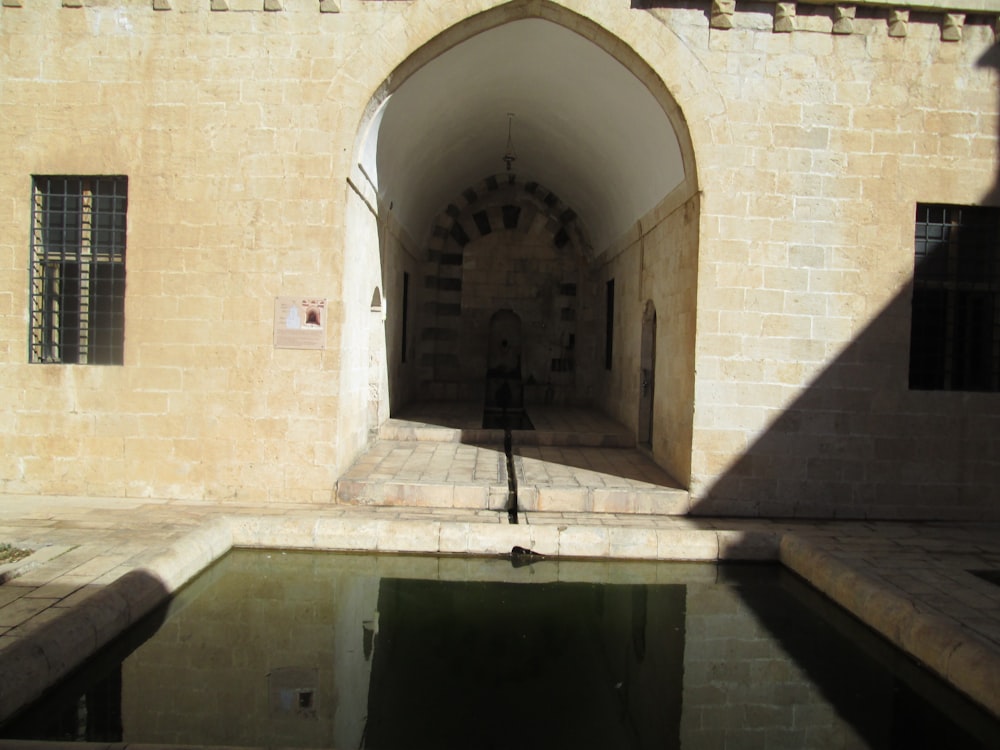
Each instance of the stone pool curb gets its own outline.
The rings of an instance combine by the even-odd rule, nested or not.
[[[157,550],[122,567],[119,575],[105,585],[97,586],[72,600],[68,605],[51,607],[46,618],[38,625],[0,650],[0,720],[10,716],[39,697],[47,687],[56,683],[126,629],[137,622],[206,567],[232,547],[232,535],[225,520],[213,520],[178,539],[166,549]]]
[[[36,582],[14,582],[37,607],[0,637],[0,721],[25,706],[232,548],[265,548],[326,551],[491,556],[509,554],[516,545],[555,559],[718,561],[779,561],[841,606],[1000,718],[1000,647],[945,616],[925,609],[919,597],[905,594],[863,559],[866,553],[842,545],[844,539],[883,546],[920,538],[923,529],[912,526],[788,523],[754,520],[673,518],[530,512],[522,514],[518,525],[507,524],[505,515],[487,511],[443,512],[299,507],[276,510],[178,505],[142,503],[105,524],[135,536],[110,547],[93,545],[92,520],[70,522],[60,540],[80,539],[83,546],[51,561],[53,575],[42,563],[35,572]],[[991,540],[982,559],[998,560]],[[0,742],[0,748],[27,747],[32,744]],[[94,577],[81,574],[86,567]]]
[[[311,550],[429,554],[498,555],[508,554],[517,545],[551,557],[715,562],[722,561],[778,560],[779,534],[769,531],[737,531],[705,529],[651,528],[568,523],[559,519],[536,522],[533,514],[523,514],[527,521],[515,525],[497,522],[497,513],[475,516],[472,521],[433,520],[416,518],[376,519],[357,517],[302,516],[290,519],[266,516],[228,518],[232,546],[254,548],[281,548]]]
[[[0,651],[0,720],[9,717],[32,701],[145,615],[232,548],[275,548],[299,550],[500,556],[519,546],[553,558],[699,561],[776,560],[778,538],[770,532],[732,532],[712,530],[647,529],[564,523],[516,524],[498,523],[496,513],[472,515],[473,520],[461,522],[420,518],[333,517],[319,513],[290,516],[227,516],[209,520],[163,547],[152,549],[122,564],[109,582],[77,595],[67,605],[50,607],[47,619]]]
[[[1000,718],[1000,652],[982,640],[952,622],[934,614],[920,611],[918,603],[855,570],[834,555],[823,551],[807,539],[795,534],[785,534],[780,543],[780,562],[856,617],[991,712]]]

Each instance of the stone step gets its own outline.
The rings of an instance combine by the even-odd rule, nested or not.
[[[466,509],[506,511],[509,501],[508,463],[501,447],[443,441],[379,440],[338,481],[336,491],[337,502],[350,505]],[[516,478],[518,511],[683,515],[690,511],[690,494],[644,455],[634,449],[578,446],[540,445],[514,445],[512,460]]]
[[[488,445],[503,445],[504,431],[500,429],[449,426],[395,419],[389,419],[380,428],[379,437],[384,440],[404,441],[447,442]],[[568,430],[511,430],[513,445],[583,446],[590,447],[631,448],[635,446],[634,437],[622,430],[583,432]]]

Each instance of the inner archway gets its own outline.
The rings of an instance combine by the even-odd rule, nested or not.
[[[593,285],[588,243],[571,208],[543,186],[533,182],[523,183],[512,173],[500,173],[462,191],[436,221],[420,271],[424,302],[417,317],[413,349],[417,354],[417,396],[424,401],[461,400],[489,405],[491,389],[484,375],[496,369],[492,346],[498,311],[505,311],[518,320],[518,401],[528,404],[591,405],[593,398],[593,345],[585,333],[594,325],[594,309],[585,302],[592,296]]]

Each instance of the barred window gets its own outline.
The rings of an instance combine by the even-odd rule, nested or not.
[[[914,283],[912,306],[909,382],[911,390],[1000,391],[1000,217],[999,208],[932,204],[918,204],[916,216]]]
[[[90,177],[36,176],[33,181],[31,260],[30,362],[41,363],[118,364],[123,363],[127,177]]]

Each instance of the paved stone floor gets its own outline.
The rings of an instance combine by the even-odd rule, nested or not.
[[[562,501],[522,509],[512,525],[501,501],[506,495],[506,460],[490,435],[474,435],[485,444],[472,445],[460,414],[451,426],[415,420],[392,420],[383,436],[349,473],[348,483],[365,479],[370,497],[318,505],[286,504],[254,505],[141,498],[0,496],[0,541],[38,550],[30,559],[0,568],[0,718],[17,710],[232,547],[252,547],[478,555],[502,555],[519,545],[548,556],[633,559],[779,561],[1000,718],[1000,586],[976,572],[1000,570],[1000,523],[821,522],[707,518],[644,512],[643,492],[669,503],[682,491],[639,452],[616,440],[615,426],[581,413],[570,418],[592,421],[583,440],[563,439],[565,420],[520,446],[515,468],[524,487],[542,494],[549,486]],[[614,512],[616,491],[630,498]],[[443,500],[434,493],[444,488],[452,493]]]
[[[341,503],[371,506],[442,507],[501,510],[507,506],[513,478],[519,509],[530,511],[661,514],[680,515],[690,512],[690,494],[634,444],[634,437],[623,427],[595,410],[546,406],[530,407],[533,430],[512,430],[512,464],[507,465],[503,430],[482,428],[481,407],[467,403],[432,403],[416,405],[384,424],[378,441],[340,478],[336,493]]]

